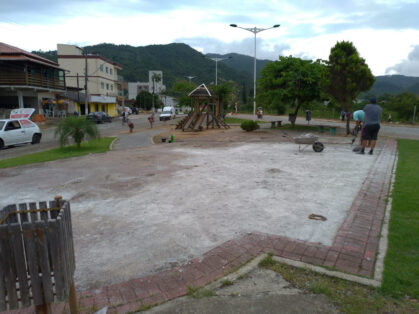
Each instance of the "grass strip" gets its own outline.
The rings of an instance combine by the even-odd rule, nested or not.
[[[0,160],[0,168],[6,168],[20,166],[24,165],[44,162],[67,158],[83,156],[88,154],[101,153],[109,151],[110,145],[115,138],[116,137],[106,137],[98,140],[94,140],[83,142],[79,150],[75,145],[63,147],[53,149],[21,156]]]
[[[388,248],[384,263],[385,263],[383,278],[382,291],[387,294],[397,297],[408,297],[419,299],[419,182],[418,178],[419,168],[419,141],[403,139],[397,141],[399,154],[395,182],[393,192],[392,208],[389,227]]]
[[[398,299],[383,294],[377,289],[337,278],[331,277],[311,271],[307,269],[297,268],[288,265],[277,263],[270,256],[263,267],[264,268],[270,269],[281,274],[282,277],[294,287],[302,290],[307,293],[322,294],[326,295],[331,302],[338,308],[339,312],[346,313],[418,313],[419,309],[419,305],[416,300],[408,299]]]

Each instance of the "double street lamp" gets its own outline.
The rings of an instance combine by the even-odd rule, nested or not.
[[[191,80],[196,77],[194,76],[186,76],[184,77],[189,79],[189,84],[191,84]]]
[[[233,58],[230,56],[227,58],[209,58],[214,61],[215,61],[216,65],[215,78],[215,84],[217,87],[218,83],[218,62],[221,61]]]
[[[260,28],[256,27],[250,28],[241,27],[236,24],[230,24],[231,27],[240,28],[247,31],[252,32],[254,35],[254,84],[253,89],[254,93],[253,98],[253,117],[255,121],[256,119],[256,37],[257,33],[270,29],[277,28],[281,25],[277,24],[276,24],[271,27],[267,28]]]

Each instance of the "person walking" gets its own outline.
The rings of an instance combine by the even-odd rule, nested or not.
[[[341,120],[344,121],[345,117],[345,111],[342,110],[341,113]]]
[[[123,126],[126,121],[126,118],[127,114],[125,110],[125,108],[122,113],[122,124]]]
[[[375,98],[371,98],[370,103],[365,106],[363,110],[365,114],[364,131],[362,135],[361,151],[358,152],[358,154],[365,154],[365,148],[367,144],[367,141],[370,141],[370,149],[369,154],[372,155],[376,144],[377,138],[378,133],[380,129],[380,120],[382,112],[382,108],[377,104]]]

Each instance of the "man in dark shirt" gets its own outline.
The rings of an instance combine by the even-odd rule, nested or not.
[[[377,138],[378,133],[380,128],[380,121],[382,110],[380,106],[376,104],[376,99],[371,97],[370,103],[365,106],[363,110],[365,113],[364,131],[362,137],[362,142],[361,144],[362,148],[359,154],[365,154],[365,148],[368,140],[371,145],[369,154],[372,155],[376,144]]]

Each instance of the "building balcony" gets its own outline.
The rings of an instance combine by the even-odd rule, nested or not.
[[[14,72],[5,72],[0,70],[0,86],[8,86],[13,87],[17,86],[22,87],[39,87],[48,89],[65,90],[65,83],[63,79],[55,78],[48,78],[43,75],[39,74],[24,73]]]

